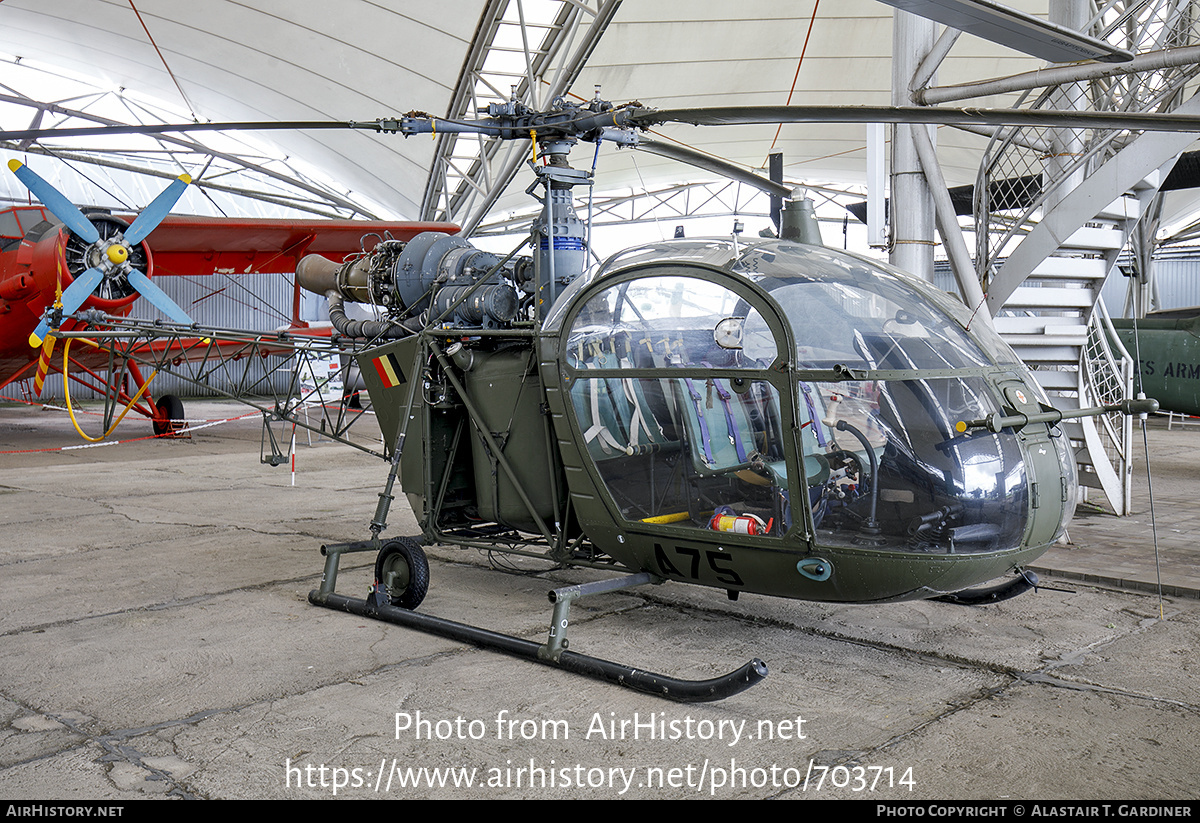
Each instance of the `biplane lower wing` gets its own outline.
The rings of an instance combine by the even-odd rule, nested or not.
[[[61,371],[68,357],[71,382],[89,386],[104,395],[105,436],[112,421],[128,407],[153,421],[156,434],[171,434],[183,416],[181,402],[171,394],[156,401],[148,394],[160,372],[198,389],[197,394],[216,394],[260,411],[264,417],[264,451],[267,447],[267,432],[272,426],[305,428],[379,457],[387,456],[380,449],[378,430],[373,425],[351,437],[351,428],[365,413],[352,388],[342,384],[340,368],[356,348],[345,340],[334,339],[329,323],[310,327],[287,327],[268,332],[244,332],[179,326],[110,316],[93,328],[57,332],[51,336],[59,353],[54,371]],[[263,460],[277,465],[285,461],[275,434],[271,434],[271,455]],[[280,372],[286,379],[273,379]],[[79,430],[86,439],[95,439]]]

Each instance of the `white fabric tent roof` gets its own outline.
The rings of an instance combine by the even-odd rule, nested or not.
[[[267,0],[253,3],[140,0],[136,4],[145,28],[129,3],[112,0],[21,0],[0,4],[0,50],[90,76],[105,84],[191,108],[203,121],[369,119],[415,108],[436,111],[445,108],[483,5],[477,0],[441,0],[436,4],[404,2],[385,4],[356,0],[319,4]],[[258,138],[325,170],[329,176],[402,216],[416,215],[432,152],[428,143],[362,133],[259,133]],[[145,30],[149,29],[163,57],[159,58]]]
[[[317,4],[287,0],[54,0],[6,0],[0,4],[0,53],[90,76],[102,84],[166,101],[205,120],[369,120],[415,110],[445,115],[487,4],[484,0],[348,0]],[[842,0],[821,4],[809,34],[814,2],[689,0],[624,0],[571,90],[586,99],[600,83],[605,100],[636,100],[653,107],[786,103],[796,77],[792,103],[887,104],[890,99],[892,9],[874,0]],[[254,139],[307,162],[386,216],[417,218],[435,148],[432,140],[371,132],[259,132]],[[784,126],[775,147],[784,151],[789,182],[860,183],[865,179],[865,132],[861,125]],[[755,168],[763,167],[775,137],[775,126],[706,128],[674,126],[661,129],[663,136]],[[644,153],[619,152],[606,146],[600,160],[601,190],[712,178],[712,174]],[[964,34],[942,66],[939,79],[944,83],[1004,75],[1037,67],[1035,59]],[[972,183],[983,138],[944,127],[939,130],[939,152],[949,185]],[[525,208],[528,174],[521,174],[496,209]],[[523,0],[524,14],[544,18],[559,5],[555,0]],[[1044,1],[1010,3],[1030,12],[1045,13]],[[580,147],[577,164],[590,163],[591,147]],[[996,105],[1006,101],[982,99],[972,105]],[[20,128],[26,123],[4,122],[4,128]]]
[[[687,4],[691,19],[668,23],[661,16],[680,6],[667,1],[623,6],[579,80],[584,89],[601,82],[605,97],[635,99],[658,108],[715,105],[779,105],[787,102],[793,78],[798,79],[793,104],[850,105],[887,105],[890,101],[892,9],[872,0],[848,0],[822,5],[805,50],[812,5],[808,3],[781,3],[774,0],[749,0],[736,4],[709,2]],[[775,148],[783,150],[790,180],[857,182],[865,181],[865,128],[857,125],[794,125],[784,127]],[[684,125],[662,129],[665,135],[755,168],[764,166],[777,129],[772,126],[746,126],[700,129]],[[1032,68],[1037,61],[975,38],[962,37],[940,76],[977,77]],[[979,145],[979,139],[941,129],[942,160],[955,184],[975,181],[975,158],[955,158],[957,145]],[[638,158],[640,168],[656,181],[677,176],[678,163]],[[805,56],[797,77],[797,63],[803,50]],[[735,7],[739,17],[727,19]]]

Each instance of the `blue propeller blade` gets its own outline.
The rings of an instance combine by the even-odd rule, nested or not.
[[[76,312],[79,308],[88,298],[103,278],[103,270],[94,266],[75,279],[62,294],[62,308],[63,316],[67,316]],[[48,320],[43,319],[29,338],[30,345],[34,347],[40,346],[49,328]]]
[[[163,313],[179,324],[189,325],[193,323],[190,317],[167,295],[145,275],[136,269],[131,269],[127,274],[127,278],[137,291]]]
[[[191,176],[184,174],[175,180],[154,199],[138,216],[124,234],[125,241],[132,246],[137,244],[146,238],[171,210],[191,181]]]
[[[96,228],[76,207],[52,186],[19,161],[14,159],[9,161],[9,167],[27,188],[57,217],[67,226],[69,230],[85,242],[90,244],[98,241],[100,237]]]
[[[65,224],[70,231],[86,243],[95,244],[101,240],[98,230],[77,208],[52,186],[15,158],[9,162],[10,169],[49,210]],[[167,215],[191,182],[191,176],[184,174],[178,177],[141,212],[124,234],[125,245],[110,247],[106,268],[124,264],[129,246],[140,244]],[[127,278],[137,291],[168,317],[179,324],[191,324],[192,320],[181,308],[145,275],[135,269],[128,269]],[[64,315],[74,314],[90,296],[104,278],[105,270],[94,266],[74,280],[62,294],[62,311]],[[30,336],[29,341],[32,346],[40,346],[49,329],[49,322],[44,319]],[[113,251],[123,252],[115,257]]]

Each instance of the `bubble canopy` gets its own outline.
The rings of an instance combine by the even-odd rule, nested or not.
[[[745,528],[762,540],[803,538],[813,544],[920,553],[989,552],[1057,538],[1069,516],[1064,496],[1061,515],[1035,536],[1031,531],[1031,470],[1020,435],[1014,431],[958,433],[957,422],[984,418],[1009,404],[1005,391],[1036,397],[1036,389],[1010,348],[954,298],[887,266],[852,254],[779,240],[736,248],[729,242],[688,240],[632,249],[609,260],[594,276],[576,281],[564,292],[546,319],[545,330],[558,335],[573,434],[591,459],[591,469],[619,520],[665,530]],[[1056,459],[1055,474],[1075,482],[1067,438],[1042,434]]]

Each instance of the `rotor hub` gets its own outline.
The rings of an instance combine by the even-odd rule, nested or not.
[[[126,300],[138,292],[128,281],[126,271],[131,268],[146,272],[152,268],[145,244],[130,244],[124,238],[124,233],[129,227],[125,222],[108,214],[93,212],[86,217],[95,227],[100,239],[93,243],[88,243],[73,233],[69,233],[65,246],[65,257],[68,270],[73,278],[78,278],[88,269],[95,267],[104,270],[104,275],[95,292],[95,296],[103,300]]]
[[[105,255],[108,261],[115,266],[119,266],[127,261],[129,255],[129,251],[122,243],[113,243],[106,248]]]

